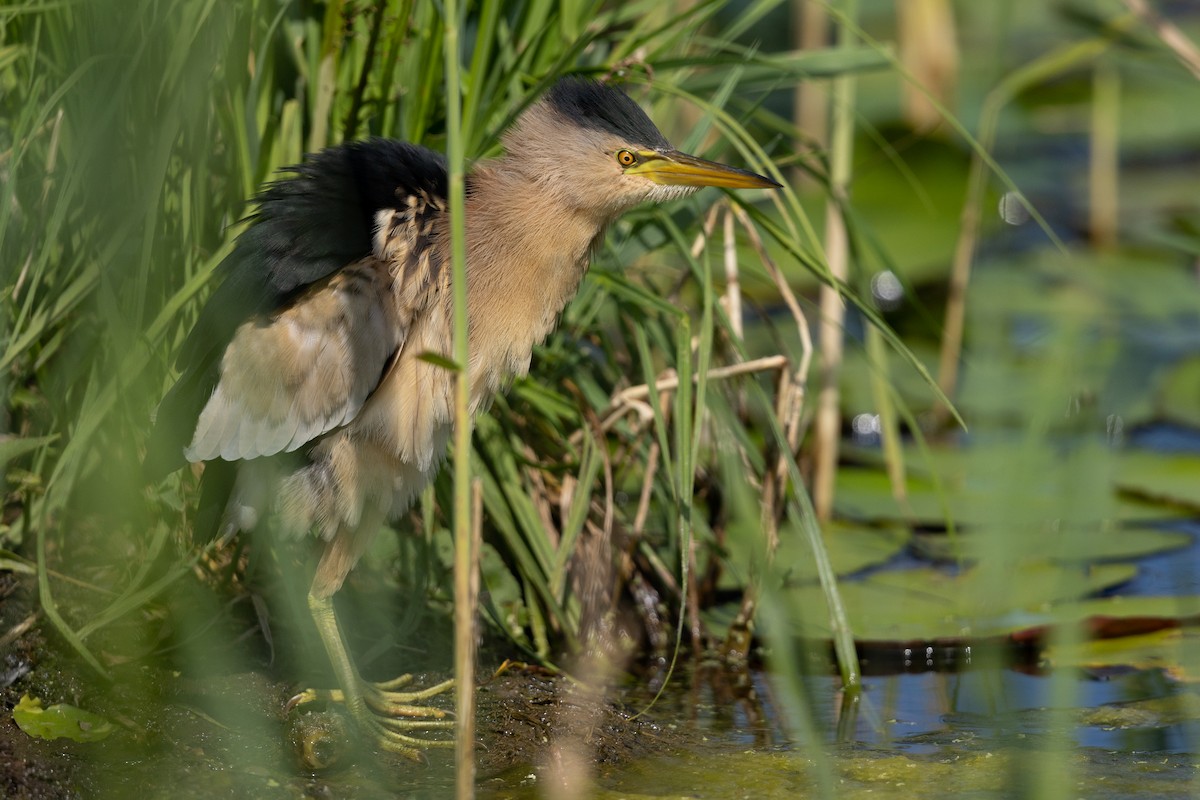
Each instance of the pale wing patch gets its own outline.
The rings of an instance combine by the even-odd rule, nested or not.
[[[429,304],[413,321],[405,345],[362,416],[354,422],[354,427],[381,442],[404,463],[416,465],[423,472],[441,458],[445,440],[439,433],[452,419],[454,372],[424,360],[419,356],[427,352],[445,357],[450,335],[449,318],[443,302]]]
[[[293,305],[273,317],[243,323],[223,355],[218,386],[201,413],[191,445],[184,452],[189,461],[249,459],[294,450],[353,419],[379,381],[389,359],[403,341],[405,328],[396,321],[391,302],[391,279],[388,269],[372,259],[348,267],[309,291]]]

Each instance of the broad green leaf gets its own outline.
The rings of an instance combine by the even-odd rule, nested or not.
[[[1136,575],[1136,567],[1126,564],[1109,564],[1089,567],[1067,566],[1035,562],[1026,564],[977,566],[957,573],[931,568],[879,572],[864,580],[842,582],[840,587],[852,628],[858,641],[901,641],[994,636],[1056,621],[1054,605],[1123,584]],[[824,597],[818,586],[810,584],[783,590],[784,601],[796,610],[792,616],[793,634],[803,638],[826,639],[830,636]],[[706,621],[718,631],[731,619],[730,609],[718,609]]]
[[[834,570],[840,576],[848,575],[885,563],[897,555],[909,542],[911,535],[907,529],[899,527],[871,527],[832,523],[823,527],[822,532],[824,543]],[[761,564],[765,551],[764,533],[756,526],[735,525],[729,532],[723,562],[725,568],[719,587],[727,589],[744,587],[758,569],[761,574]],[[809,546],[795,525],[786,525],[779,531],[779,545],[774,557],[774,571],[789,585],[817,580],[817,575]]]
[[[1058,668],[1095,669],[1122,667],[1141,669],[1164,669],[1176,680],[1192,683],[1200,681],[1200,675],[1195,660],[1186,657],[1185,644],[1188,638],[1195,639],[1194,632],[1190,634],[1178,628],[1169,628],[1146,634],[1109,639],[1092,639],[1065,644],[1053,644],[1046,652],[1045,657],[1048,664]],[[1191,641],[1190,647],[1195,648],[1197,642]]]
[[[1194,427],[1200,427],[1200,357],[1192,357],[1181,362],[1163,376],[1158,385],[1155,398],[1155,410],[1159,418]]]
[[[1169,499],[1163,488],[1177,487],[1175,502],[1187,508],[1200,508],[1200,458],[1120,452],[1084,438],[1070,454],[1050,440],[1027,447],[1013,441],[982,441],[963,449],[938,448],[924,454],[912,448],[904,454],[910,467],[904,504],[893,498],[886,474],[873,466],[880,458],[878,451],[856,451],[859,458],[871,460],[872,468],[848,466],[838,471],[836,507],[839,514],[849,519],[874,522],[898,521],[933,526],[946,524],[948,512],[955,525],[1014,528],[1025,526],[1097,526],[1112,522],[1149,520],[1179,515],[1177,511],[1145,502]],[[1163,485],[1159,476],[1179,475],[1178,480]]]
[[[1194,512],[1200,509],[1200,456],[1187,454],[1165,454],[1146,451],[1132,451],[1122,455],[1115,481],[1116,488],[1121,492],[1141,500],[1171,505]]]
[[[1065,560],[1078,562],[1137,558],[1188,547],[1194,538],[1185,533],[1139,528],[1092,526],[1066,531],[1037,526],[1025,526],[1011,529],[1003,546],[1021,552],[1040,552]],[[955,537],[939,534],[920,533],[913,538],[913,549],[918,556],[935,561],[974,560],[988,556],[996,545],[979,535],[968,533]]]
[[[68,738],[78,742],[90,742],[102,740],[114,731],[113,723],[100,716],[74,706],[63,704],[56,704],[46,708],[42,708],[42,700],[24,695],[13,710],[13,719],[21,730],[31,737],[49,740]]]

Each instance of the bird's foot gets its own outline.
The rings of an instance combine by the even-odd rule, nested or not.
[[[411,731],[450,731],[454,725],[446,710],[423,704],[429,699],[452,689],[455,682],[449,680],[421,690],[400,691],[414,680],[410,674],[389,681],[379,683],[358,680],[355,694],[349,697],[343,689],[325,690],[306,689],[292,698],[287,705],[288,711],[305,704],[321,701],[343,704],[356,722],[362,735],[382,750],[416,760],[423,760],[426,749],[454,747],[454,739],[432,738],[411,735]]]

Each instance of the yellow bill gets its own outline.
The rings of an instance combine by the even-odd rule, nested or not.
[[[639,174],[661,185],[708,186],[731,188],[778,188],[782,185],[773,180],[758,174],[673,150],[664,152],[638,152],[640,163],[626,171],[633,174]]]

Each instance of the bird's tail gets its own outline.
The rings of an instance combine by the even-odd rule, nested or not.
[[[197,544],[205,544],[220,536],[224,538],[232,534],[225,529],[226,509],[233,494],[238,475],[239,467],[238,463],[219,460],[206,462],[201,480],[201,493],[193,526],[193,542]]]
[[[205,543],[216,538],[227,540],[239,532],[253,530],[276,509],[281,476],[291,464],[291,459],[282,456],[230,462],[219,459],[206,462],[201,482],[201,494],[193,530],[194,542]]]

